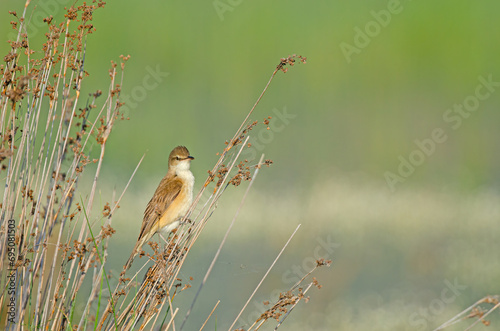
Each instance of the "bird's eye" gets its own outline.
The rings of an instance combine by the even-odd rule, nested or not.
[[[180,157],[178,156],[176,156],[176,160],[180,160]]]

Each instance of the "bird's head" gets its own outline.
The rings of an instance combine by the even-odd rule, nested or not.
[[[190,166],[190,162],[195,158],[193,156],[189,155],[189,152],[187,148],[183,146],[176,146],[172,151],[169,156],[169,162],[168,160],[169,169],[184,170],[188,170]]]

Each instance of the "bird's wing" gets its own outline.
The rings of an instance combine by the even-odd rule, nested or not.
[[[182,181],[177,177],[172,177],[168,175],[162,179],[152,198],[149,202],[144,213],[144,217],[139,237],[139,242],[145,236],[149,234],[152,235],[151,230],[158,222],[168,208],[180,193],[182,186]]]

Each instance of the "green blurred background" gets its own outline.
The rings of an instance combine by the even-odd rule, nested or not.
[[[131,119],[116,126],[110,139],[101,183],[100,204],[110,200],[113,188],[120,193],[141,156],[147,154],[113,222],[118,232],[110,243],[111,267],[120,270],[137,236],[145,206],[166,170],[167,155],[175,145],[184,144],[196,158],[191,166],[199,188],[223,148],[261,92],[280,58],[296,53],[307,57],[307,64],[298,64],[277,75],[252,117],[256,121],[272,115],[271,131],[260,125],[253,132],[255,154],[265,153],[275,164],[259,174],[250,197],[199,300],[187,330],[197,330],[218,299],[222,301],[216,312],[217,330],[228,327],[297,224],[303,226],[237,325],[245,328],[266,308],[260,303],[293,286],[294,275],[302,275],[319,255],[334,260],[331,268],[320,270],[316,275],[323,288],[310,290],[311,302],[301,303],[285,322],[285,330],[428,330],[436,327],[487,294],[500,294],[500,229],[499,83],[483,88],[480,100],[475,94],[483,79],[500,82],[499,1],[286,1],[111,1],[93,16],[97,32],[88,37],[85,69],[91,74],[82,87],[88,92],[107,89],[110,60],[118,61],[120,54],[132,56],[126,67],[122,95],[129,98],[126,114]],[[193,288],[178,296],[180,323],[243,194],[242,187],[228,190],[186,264],[182,278],[194,277]],[[46,29],[40,18],[52,15],[59,23],[70,0],[32,0],[31,43],[41,43]],[[25,1],[1,0],[0,18],[3,41],[11,37],[9,10],[22,11]],[[435,129],[447,137],[443,143],[428,143]],[[400,176],[401,182],[387,183],[387,172]],[[427,143],[428,155],[420,151],[414,140]],[[471,111],[454,112],[453,106],[465,104]],[[493,317],[493,328],[500,328],[498,312]],[[1,55],[9,52],[8,43],[0,44]],[[347,57],[341,47],[358,48]],[[400,163],[413,162],[413,172]],[[464,330],[463,324],[451,330]],[[215,329],[213,318],[209,330]]]

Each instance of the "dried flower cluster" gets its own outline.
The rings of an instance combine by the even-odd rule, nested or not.
[[[465,329],[469,330],[471,329],[480,322],[486,326],[490,326],[492,321],[484,319],[489,315],[499,308],[500,308],[500,295],[489,295],[479,300],[437,328],[436,331],[443,330],[456,324],[459,322],[462,322],[471,319],[473,320],[472,324]],[[480,306],[485,304],[494,306],[487,309],[482,306]]]
[[[483,308],[478,304],[474,305],[471,311],[466,317],[469,318],[477,318],[482,323],[486,326],[490,326],[491,323],[492,322],[483,318],[493,311],[496,307],[500,307],[500,296],[496,295],[498,296],[488,296],[481,300],[480,299],[480,303],[492,304],[494,307],[490,309],[487,309]]]
[[[294,55],[291,55],[286,58],[282,58],[280,62],[277,67],[277,70],[280,70],[286,73],[288,69],[284,67],[287,65],[293,66],[295,63],[297,58],[299,59],[301,63],[306,63],[307,58],[300,55],[292,54]]]

